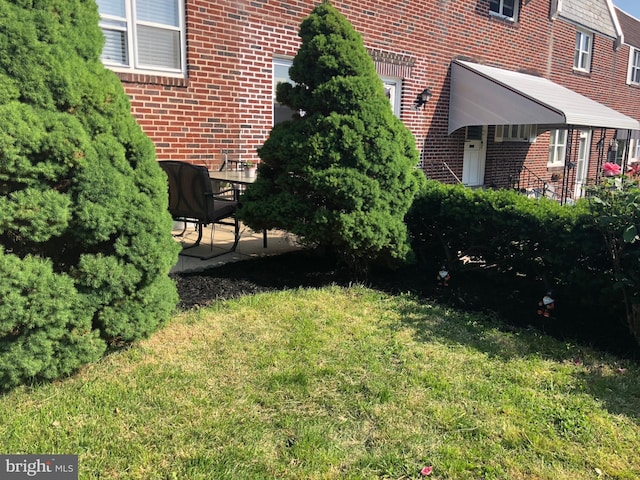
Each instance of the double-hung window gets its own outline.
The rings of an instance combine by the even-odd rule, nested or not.
[[[549,166],[557,166],[564,165],[567,142],[567,130],[551,130],[550,134],[549,151]]]
[[[518,4],[519,0],[490,0],[490,11],[491,13],[508,19],[515,20],[517,16]]]
[[[576,37],[574,57],[574,69],[586,72],[590,71],[591,60],[593,44],[593,34],[578,30],[576,33]]]
[[[150,73],[169,76],[184,76],[186,70],[185,53],[185,28],[184,0],[97,0],[100,17],[100,24],[105,40],[101,59],[105,65],[116,71],[139,73]]]
[[[630,55],[629,65],[628,82],[629,84],[640,85],[640,50],[635,48],[631,48]]]

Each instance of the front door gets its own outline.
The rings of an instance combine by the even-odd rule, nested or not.
[[[579,137],[578,154],[577,158],[574,197],[575,200],[584,196],[584,189],[586,184],[589,160],[589,154],[591,146],[591,130],[581,130]]]
[[[484,181],[486,152],[487,126],[467,126],[466,130],[464,148],[462,183],[468,186],[480,186],[484,185]]]

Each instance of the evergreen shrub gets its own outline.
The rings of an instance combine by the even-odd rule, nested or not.
[[[355,271],[361,271],[375,263],[393,264],[405,260],[410,252],[404,217],[425,177],[417,167],[419,157],[412,134],[393,113],[372,60],[364,46],[361,37],[343,15],[326,1],[318,6],[301,24],[299,32],[302,42],[289,73],[295,86],[283,82],[277,86],[277,101],[300,113],[291,120],[275,125],[268,139],[258,151],[261,161],[256,182],[248,187],[242,199],[241,218],[253,229],[280,228],[297,235],[302,241],[338,255]]]
[[[167,274],[177,258],[178,247],[171,237],[171,219],[167,209],[167,179],[157,164],[152,142],[145,136],[131,114],[129,101],[118,78],[103,67],[100,58],[103,41],[96,4],[93,0],[0,1],[0,388],[9,388],[29,380],[56,378],[100,357],[110,344],[134,341],[154,331],[171,314],[177,302],[176,287]]]

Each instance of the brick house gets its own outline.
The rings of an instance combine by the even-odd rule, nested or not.
[[[602,162],[637,159],[640,110],[637,66],[635,36],[624,34],[620,24],[637,33],[637,20],[620,21],[610,0],[393,0],[389,2],[336,0],[332,3],[348,18],[362,37],[387,90],[393,110],[412,131],[421,153],[421,167],[430,178],[474,186],[518,189],[531,194],[554,192],[563,201],[582,196],[582,186],[600,179]],[[274,103],[274,84],[288,80],[288,68],[299,46],[298,26],[317,3],[312,1],[236,0],[98,0],[106,43],[102,61],[120,76],[141,127],[154,141],[159,159],[183,160],[216,168],[226,160],[257,160],[256,150],[266,139],[273,124],[291,113]],[[432,96],[416,110],[422,91]]]

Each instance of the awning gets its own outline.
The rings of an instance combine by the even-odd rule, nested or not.
[[[478,125],[497,125],[534,124],[544,128],[565,128],[569,126],[580,126],[629,130],[640,130],[640,123],[636,120],[608,107],[544,78],[458,60],[454,60],[451,65],[451,83],[449,109],[449,134],[465,126]]]

